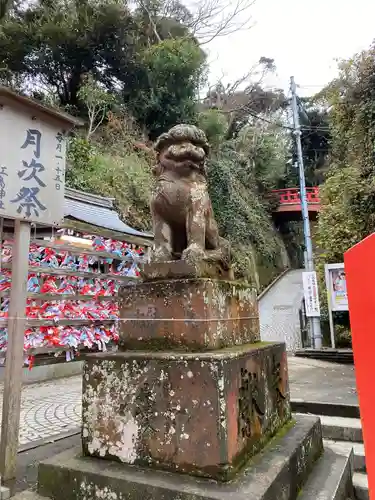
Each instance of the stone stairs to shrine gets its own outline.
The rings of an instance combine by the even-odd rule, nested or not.
[[[369,495],[365,455],[361,423],[359,416],[359,409],[350,405],[343,405],[311,403],[292,403],[292,407],[296,412],[318,416],[321,421],[325,448],[331,450],[337,454],[345,456],[353,449],[353,483],[357,500],[369,500]]]

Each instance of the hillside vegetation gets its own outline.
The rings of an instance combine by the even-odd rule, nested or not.
[[[225,85],[221,82],[209,87],[206,75],[208,71],[205,44],[217,36],[224,36],[236,28],[236,16],[248,8],[245,0],[236,3],[226,19],[222,18],[219,0],[202,4],[199,11],[193,12],[177,0],[137,1],[131,5],[118,0],[37,0],[33,2],[7,2],[8,10],[0,14],[0,82],[25,94],[84,118],[86,125],[83,131],[75,131],[70,141],[66,177],[68,186],[115,198],[117,209],[128,224],[140,229],[150,230],[149,198],[152,187],[151,167],[154,159],[149,147],[158,135],[179,122],[195,123],[204,129],[212,145],[212,152],[208,167],[210,194],[222,235],[230,239],[234,248],[236,274],[262,288],[287,266],[296,246],[290,227],[284,227],[281,234],[274,226],[271,215],[273,201],[269,191],[287,184],[285,165],[290,153],[289,134],[280,126],[287,100],[281,90],[262,88],[262,77],[275,70],[273,60],[265,57],[240,81]],[[205,98],[201,99],[203,88],[209,88]]]

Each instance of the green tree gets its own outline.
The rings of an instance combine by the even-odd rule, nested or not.
[[[310,99],[303,99],[302,102],[303,107],[300,113],[300,119],[302,130],[301,138],[307,187],[321,184],[324,180],[324,176],[327,171],[331,137],[329,117],[328,111],[320,106],[316,106],[314,102]]]
[[[331,163],[321,190],[321,208],[318,227],[318,245],[323,251],[318,257],[318,267],[322,290],[324,290],[324,264],[343,261],[343,253],[375,230],[375,159],[374,155],[375,135],[375,47],[371,45],[369,49],[340,64],[339,76],[324,91],[321,95],[330,107],[329,117],[331,134]],[[337,319],[340,324],[336,334],[338,340],[348,342],[347,334],[349,323],[348,314],[341,313]],[[323,317],[326,310],[326,296],[322,293]]]
[[[178,21],[185,16],[171,11],[176,17],[157,18],[154,24],[157,36],[138,11],[132,12],[120,0],[38,0],[13,11],[2,21],[0,33],[0,67],[7,69],[1,73],[4,81],[22,80],[21,90],[32,91],[35,97],[45,99],[51,91],[58,99],[58,103],[73,113],[85,115],[87,108],[80,98],[80,91],[89,73],[98,89],[106,89],[118,95],[144,128],[149,131],[152,138],[179,121],[194,121],[197,91],[203,74],[205,57],[196,40],[188,34],[187,29]]]
[[[258,63],[246,74],[241,78],[232,83],[225,85],[220,81],[209,90],[201,105],[202,110],[217,110],[225,116],[228,124],[225,134],[225,139],[230,140],[238,136],[242,128],[256,119],[261,115],[270,115],[271,121],[275,121],[275,115],[284,109],[287,103],[287,100],[282,90],[278,89],[266,89],[262,86],[265,76],[274,72],[275,68],[274,60],[266,57],[261,57]]]
[[[155,139],[159,134],[179,122],[195,122],[197,118],[196,113],[196,99],[199,86],[204,74],[204,55],[200,48],[193,40],[185,39],[168,39],[152,46],[144,52],[142,61],[143,65],[143,76],[138,87],[134,87],[125,92],[124,101],[139,123],[147,129],[151,139]]]
[[[272,136],[272,127],[262,133],[255,127],[249,126],[244,128],[236,140],[224,141],[214,153],[209,163],[209,187],[214,210],[222,233],[233,243],[235,261],[235,270],[238,276],[246,278],[261,287],[268,283],[287,263],[287,258],[284,244],[280,235],[276,232],[271,215],[272,206],[267,197],[269,190],[277,186],[285,171],[285,156],[288,152],[287,143],[280,137]]]
[[[0,20],[4,18],[6,15],[8,11],[12,6],[13,5],[13,1],[11,0],[0,0]]]
[[[322,210],[319,220],[319,231],[320,243],[325,252],[325,256],[328,262],[332,259],[342,258],[344,252],[353,245],[375,230],[375,168],[374,155],[375,133],[375,49],[373,45],[370,49],[354,56],[351,60],[343,62],[340,66],[340,76],[326,90],[326,96],[331,106],[330,113],[332,136],[332,164],[322,192]]]
[[[2,24],[0,35],[0,59],[12,74],[22,76],[26,82],[32,81],[34,86],[43,90],[45,87],[52,88],[58,96],[61,105],[74,107],[78,105],[78,92],[83,83],[84,74],[90,73],[98,80],[109,86],[113,85],[113,78],[118,68],[126,64],[130,75],[135,68],[135,57],[139,35],[137,26],[128,9],[117,0],[40,0],[14,11]]]
[[[87,110],[88,124],[86,136],[86,140],[88,141],[92,135],[96,132],[105,119],[110,107],[114,102],[114,96],[96,82],[89,74],[85,82],[81,87],[78,93],[78,97],[84,104]]]

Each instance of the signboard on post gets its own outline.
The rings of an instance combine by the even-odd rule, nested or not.
[[[331,342],[332,348],[335,348],[335,340],[334,329],[333,312],[340,311],[348,311],[348,303],[346,281],[346,277],[344,263],[325,264],[325,279],[327,291],[327,295],[329,319]]]
[[[64,175],[65,171],[66,135],[73,125],[81,125],[80,121],[19,95],[4,87],[0,87],[0,218],[14,219],[14,240],[12,260],[12,278],[7,326],[8,342],[6,356],[0,449],[0,474],[3,481],[15,478],[17,456],[22,383],[24,334],[26,325],[26,310],[28,267],[31,222],[51,226],[57,225],[64,217]]]
[[[10,218],[50,225],[56,225],[63,219],[65,174],[66,134],[66,123],[59,123],[56,119],[47,121],[41,116],[31,116],[20,106],[7,105],[6,100],[2,100],[0,94],[0,104],[3,105],[0,112],[0,149],[1,153],[0,162],[0,216]]]
[[[344,266],[344,263],[339,263],[335,264],[329,264],[325,265],[325,276],[327,289],[328,293],[329,303],[332,311],[348,311],[348,303],[346,283],[346,278]]]
[[[315,271],[311,271],[307,272],[303,272],[302,276],[303,278],[303,287],[305,303],[307,317],[320,317],[320,307],[318,289],[317,276]]]
[[[375,493],[375,415],[373,374],[374,366],[374,337],[375,319],[374,315],[375,305],[375,290],[374,286],[375,274],[375,268],[372,263],[375,252],[375,233],[374,233],[347,251],[344,255],[348,295],[349,310],[356,380],[364,442],[369,488],[369,497],[373,500]]]

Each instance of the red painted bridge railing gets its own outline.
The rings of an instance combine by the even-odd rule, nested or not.
[[[277,196],[279,201],[280,205],[300,204],[301,202],[299,188],[291,188],[287,189],[272,190],[272,193]],[[307,203],[314,203],[319,204],[320,202],[319,187],[307,187],[306,190]]]

